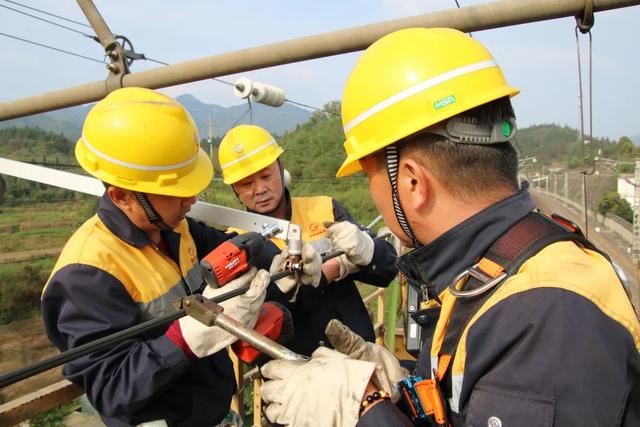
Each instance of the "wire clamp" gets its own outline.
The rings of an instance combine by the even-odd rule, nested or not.
[[[576,26],[581,33],[584,34],[589,33],[595,22],[594,7],[593,0],[585,0],[585,5],[582,16],[576,16]]]

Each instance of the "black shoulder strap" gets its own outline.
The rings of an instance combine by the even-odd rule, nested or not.
[[[500,266],[506,274],[505,279],[489,290],[475,297],[469,298],[456,298],[440,353],[454,356],[459,341],[462,333],[473,316],[495,291],[511,275],[516,274],[522,264],[541,250],[552,243],[560,241],[572,241],[582,247],[599,252],[591,242],[586,239],[577,225],[557,215],[549,217],[537,212],[531,212],[493,243],[483,257]],[[470,275],[464,286],[465,291],[480,287],[484,284],[478,279]]]

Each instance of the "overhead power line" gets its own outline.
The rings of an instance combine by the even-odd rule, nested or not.
[[[80,34],[84,36],[92,39],[96,41],[100,40],[94,35],[89,34],[54,22],[34,15],[15,9],[5,5],[0,5],[0,7],[4,8],[29,17],[48,23],[67,30]]]
[[[12,0],[3,0],[6,2],[14,4],[22,7],[28,9],[60,19],[69,22],[89,28],[93,28],[91,26],[85,23],[77,21],[67,18],[48,12],[44,11],[40,9],[23,4]]]
[[[15,12],[62,28],[82,35],[92,39],[97,42],[100,40],[94,35],[89,34],[22,11],[4,5],[0,5],[1,7]],[[105,61],[99,61],[93,58],[88,57],[68,51],[15,36],[4,33],[0,33],[1,35],[18,40],[54,50],[93,61],[103,63]],[[42,13],[80,25],[93,28],[86,24],[66,18],[35,8],[10,0],[3,0],[6,2],[18,5],[22,7]],[[285,99],[285,102],[306,108],[327,113],[334,116],[338,116],[340,114],[289,99]],[[141,58],[149,61],[163,65],[171,65],[168,63],[141,55]],[[215,77],[211,80],[213,80],[229,86],[235,87],[234,83]],[[246,116],[251,110],[251,106],[249,103],[249,108],[236,122],[236,123]]]
[[[306,108],[327,113],[328,114],[336,116],[340,116],[337,113],[325,110],[325,109],[312,106],[299,102],[288,99],[285,99],[285,102],[296,105]],[[235,87],[235,84],[231,82],[218,78],[210,78],[216,81],[230,86]],[[146,57],[144,58],[145,60],[163,65],[170,65],[170,64],[162,61]],[[250,110],[247,110],[243,115],[238,121],[242,119]]]
[[[104,61],[99,60],[79,54],[61,49],[33,41],[16,36],[0,32],[0,35],[17,40],[36,45],[42,47],[70,55],[78,57],[99,63],[104,65]]]

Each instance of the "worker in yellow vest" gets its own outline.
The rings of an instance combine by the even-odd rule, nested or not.
[[[392,32],[371,45],[359,58],[345,85],[342,104],[346,159],[336,174],[340,177],[362,171],[367,175],[372,198],[391,230],[412,250],[398,259],[398,268],[421,299],[414,316],[425,334],[416,370],[410,377],[385,348],[359,340],[349,329],[333,321],[326,331],[336,350],[319,349],[305,362],[271,361],[260,369],[266,380],[261,390],[268,419],[279,424],[295,426],[404,426],[408,425],[467,426],[640,426],[640,325],[622,283],[607,256],[595,248],[569,220],[538,213],[526,185],[519,186],[517,154],[512,145],[517,128],[510,98],[519,92],[508,84],[492,56],[478,40],[456,30],[441,28],[413,28]]]
[[[302,354],[309,355],[320,345],[330,345],[324,334],[325,328],[330,319],[339,319],[365,340],[374,341],[375,337],[372,323],[356,287],[355,280],[379,286],[387,286],[396,274],[395,264],[396,256],[395,249],[385,240],[372,238],[367,230],[360,226],[336,200],[328,196],[292,197],[285,183],[285,169],[280,157],[283,151],[271,134],[261,127],[253,125],[240,125],[230,130],[220,143],[218,157],[225,184],[230,185],[241,202],[249,211],[291,221],[301,226],[302,240],[307,243],[302,250],[303,263],[319,263],[319,255],[331,249],[342,249],[346,254],[316,266],[317,274],[307,280],[303,276],[302,281],[310,285],[299,287],[293,278],[284,278],[268,288],[267,299],[281,302],[291,310],[295,328],[294,336],[287,346]],[[272,265],[274,274],[288,254],[272,252],[268,256],[278,255]],[[284,242],[278,239],[272,239],[280,249],[284,248]],[[334,225],[325,227],[327,221]]]
[[[249,327],[254,327],[269,281],[268,271],[252,269],[217,291],[205,285],[198,260],[235,234],[227,234],[186,217],[200,192],[208,186],[213,176],[212,162],[201,148],[197,127],[186,109],[171,97],[148,89],[131,87],[116,90],[95,105],[88,114],[75,149],[76,158],[82,168],[106,185],[95,216],[86,221],[67,242],[43,290],[42,313],[46,332],[52,343],[63,352],[175,311],[171,302],[183,296],[200,293],[209,298],[250,283],[250,289],[244,294],[221,303],[225,313]],[[232,363],[225,348],[237,339],[218,327],[207,327],[188,316],[153,331],[129,338],[111,347],[74,360],[64,366],[62,375],[83,389],[107,426],[128,426],[154,421],[173,426],[212,426],[221,422],[228,413],[232,396],[237,387]]]

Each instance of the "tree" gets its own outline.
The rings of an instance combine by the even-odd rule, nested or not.
[[[323,105],[323,110],[315,111],[310,118],[309,123],[316,123],[322,120],[330,119],[333,117],[340,117],[341,111],[341,101],[331,101]]]
[[[633,157],[634,149],[635,147],[632,141],[628,137],[624,136],[620,138],[617,144],[616,150],[619,159],[628,159]]]
[[[619,193],[614,191],[610,191],[604,193],[598,203],[598,211],[604,215],[610,213],[622,218],[630,223],[633,223],[633,211],[630,204],[627,201],[620,197]]]

